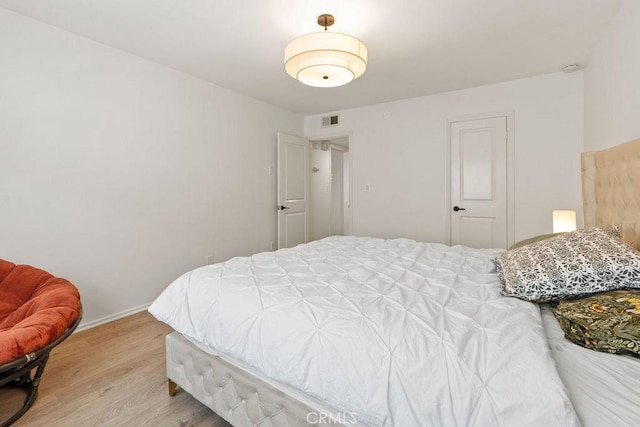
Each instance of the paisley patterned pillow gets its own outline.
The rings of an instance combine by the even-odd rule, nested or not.
[[[544,302],[581,296],[594,293],[627,288],[640,288],[640,253],[620,240],[618,227],[597,227],[572,232],[505,252],[494,260],[502,283],[502,294],[534,302]]]
[[[634,290],[625,291],[621,290],[592,295],[584,298],[562,301],[552,304],[552,310],[565,334],[567,339],[577,344],[593,350],[612,353],[630,354],[640,358],[640,291]]]

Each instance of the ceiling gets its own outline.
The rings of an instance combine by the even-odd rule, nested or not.
[[[589,53],[621,4],[619,0],[247,0],[0,0],[0,6],[219,85],[300,114],[315,114],[460,89],[558,71],[567,64],[584,63]],[[316,23],[316,17],[324,12],[334,14],[337,23],[329,30],[348,33],[361,39],[369,49],[368,69],[362,77],[345,86],[334,88],[314,88],[305,86],[288,76],[284,71],[283,52],[287,43],[295,37],[322,29]]]

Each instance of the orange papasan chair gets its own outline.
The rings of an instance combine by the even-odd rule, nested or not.
[[[26,395],[23,406],[7,420],[1,421],[3,427],[12,424],[30,408],[37,396],[39,383],[48,360],[50,351],[73,332],[81,320],[82,311],[79,293],[76,287],[64,279],[55,277],[45,271],[26,265],[17,265],[0,259],[0,387],[17,387],[25,389]]]

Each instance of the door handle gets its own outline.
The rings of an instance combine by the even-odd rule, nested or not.
[[[281,210],[290,209],[290,208],[283,205],[279,206],[277,206],[277,209]]]
[[[465,208],[461,208],[457,206],[455,206],[452,208],[454,209],[452,210],[456,212],[466,210]]]

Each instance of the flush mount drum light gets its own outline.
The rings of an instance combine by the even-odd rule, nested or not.
[[[334,87],[346,84],[362,75],[366,69],[367,61],[367,48],[360,40],[347,34],[327,32],[327,28],[335,22],[333,15],[323,14],[318,17],[318,24],[324,27],[325,32],[312,33],[296,38],[287,45],[284,59],[286,72],[294,78],[307,85],[317,87]]]

